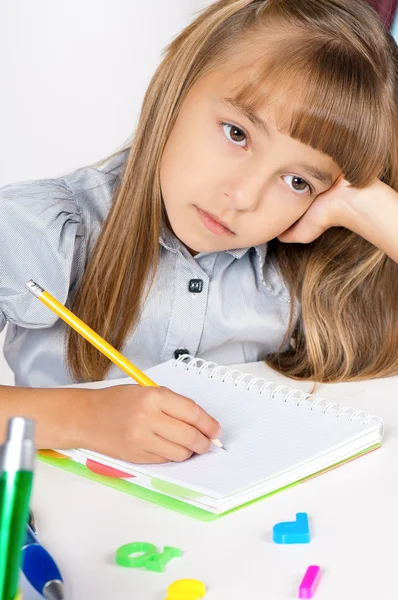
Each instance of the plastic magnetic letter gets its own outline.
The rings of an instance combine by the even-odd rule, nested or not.
[[[302,544],[310,542],[310,534],[307,513],[296,513],[296,521],[290,522],[281,522],[273,526],[273,542],[280,544]]]
[[[132,568],[137,568],[142,567],[150,571],[163,572],[166,564],[173,558],[182,556],[181,549],[165,546],[162,553],[158,552],[155,545],[144,542],[135,542],[121,546],[116,552],[116,563],[120,566]],[[138,554],[140,556],[130,556]]]
[[[321,570],[319,566],[313,565],[309,566],[300,585],[299,590],[299,599],[305,599],[312,598],[318,586],[320,580],[321,574]]]
[[[167,592],[168,594],[165,600],[199,600],[203,598],[206,593],[206,587],[201,581],[192,579],[182,579],[174,582],[169,586]]]
[[[116,552],[116,563],[120,566],[133,568],[144,567],[148,559],[152,556],[157,553],[156,545],[144,542],[135,542],[133,543],[126,544],[118,548]],[[141,554],[138,556],[130,556],[133,554]]]
[[[146,570],[159,572],[163,572],[166,565],[172,559],[176,557],[181,557],[182,551],[178,548],[171,547],[165,546],[162,553],[157,552],[148,557],[144,566]]]

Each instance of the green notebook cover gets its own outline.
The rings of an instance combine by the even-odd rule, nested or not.
[[[212,521],[220,517],[231,513],[243,507],[271,496],[281,491],[302,483],[329,471],[339,466],[362,456],[381,447],[381,443],[377,443],[347,459],[339,462],[302,479],[227,511],[219,515],[158,492],[144,488],[133,483],[119,478],[103,476],[95,473],[82,464],[75,462],[68,458],[56,458],[44,456],[38,454],[37,458],[43,462],[56,467],[106,485],[169,509],[173,510],[202,521]]]

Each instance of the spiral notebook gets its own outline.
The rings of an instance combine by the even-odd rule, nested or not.
[[[380,447],[383,429],[382,420],[378,417],[283,385],[185,355],[174,361],[167,362],[145,371],[152,380],[194,400],[222,424],[223,431],[221,439],[228,451],[213,446],[206,455],[195,455],[184,462],[153,465],[134,464],[118,460],[84,449],[60,450],[56,453],[44,451],[39,458],[47,462],[200,519],[210,520],[266,496],[313,477]],[[123,383],[135,384],[130,378],[91,384],[86,387],[101,387]]]

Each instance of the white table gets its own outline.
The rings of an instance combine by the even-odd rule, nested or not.
[[[315,600],[391,600],[398,595],[398,582],[396,542],[398,537],[398,377],[379,380],[319,386],[315,393],[382,416],[386,426],[383,448],[310,481],[253,504],[213,522],[203,523],[42,463],[37,464],[32,504],[36,517],[40,540],[52,553],[64,576],[68,600],[164,600],[169,583],[182,578],[200,579],[208,586],[205,600],[290,600],[298,597],[298,587],[307,566],[318,563],[323,569],[322,579],[315,595]],[[172,560],[163,573],[118,567],[113,556],[119,546],[134,541],[147,541],[162,549],[166,545],[182,548],[183,556]],[[272,527],[276,522],[294,520],[296,512],[308,512],[312,537],[310,545],[280,546],[272,542]],[[274,381],[287,381],[260,363],[243,366],[244,371],[263,375]],[[309,382],[290,382],[295,388],[310,390]],[[26,595],[27,600],[39,597]]]

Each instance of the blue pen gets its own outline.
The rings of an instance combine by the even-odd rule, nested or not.
[[[28,523],[27,528],[26,542],[22,550],[23,561],[21,567],[26,578],[33,587],[48,600],[64,600],[64,588],[62,576],[56,564],[48,552],[39,544],[33,528]]]

